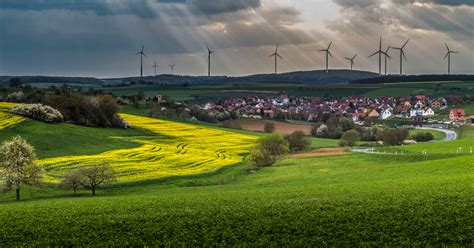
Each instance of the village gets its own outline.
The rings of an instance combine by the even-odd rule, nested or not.
[[[291,96],[286,93],[282,93],[274,97],[262,97],[256,96],[237,98],[230,98],[204,104],[198,105],[201,109],[209,111],[229,112],[235,112],[240,118],[294,120],[313,122],[325,114],[334,114],[340,116],[351,117],[354,122],[361,124],[366,120],[384,120],[391,119],[410,120],[416,123],[435,123],[463,125],[466,122],[472,125],[474,122],[474,116],[466,116],[464,109],[456,108],[449,108],[459,101],[459,96],[453,96],[446,99],[442,97],[433,98],[423,95],[409,96],[372,98],[363,96],[344,97],[336,98],[307,97]],[[449,109],[449,115],[445,116],[439,116],[440,112],[446,113]]]

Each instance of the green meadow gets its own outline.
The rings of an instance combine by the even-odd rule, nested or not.
[[[436,246],[440,245],[469,246],[473,244],[472,231],[474,193],[474,156],[467,153],[458,154],[452,148],[458,146],[467,147],[474,144],[472,127],[461,130],[462,139],[454,142],[423,144],[393,148],[405,150],[405,155],[349,154],[329,157],[290,159],[281,159],[275,166],[250,172],[243,163],[202,174],[112,185],[102,188],[96,197],[91,197],[89,192],[82,189],[76,197],[69,191],[52,184],[24,188],[22,201],[15,202],[13,193],[0,194],[0,246],[199,246]],[[68,154],[86,154],[135,146],[130,141],[113,138],[150,135],[140,130],[115,130],[80,127],[68,124],[53,125],[28,121],[0,132],[2,140],[14,134],[22,134],[35,146],[40,157]],[[312,139],[312,148],[336,147],[337,140]],[[426,157],[419,154],[424,148],[430,151]]]

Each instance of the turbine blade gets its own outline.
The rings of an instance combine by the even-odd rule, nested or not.
[[[450,52],[448,51],[444,57],[443,60],[444,60],[449,56]]]
[[[331,57],[332,59],[333,57],[333,56],[329,50],[327,52]]]
[[[448,51],[450,51],[450,50],[447,43],[445,41],[445,45]]]
[[[411,39],[408,39],[401,48],[402,49],[407,45],[410,40]]]
[[[328,50],[325,49],[320,49],[322,50],[318,50],[318,52],[324,52]]]
[[[278,54],[277,55],[278,57],[282,59],[284,58]]]
[[[328,50],[329,50],[332,44],[332,41],[331,41],[327,49]]]
[[[358,54],[356,53],[352,59],[353,61],[357,56]]]
[[[406,62],[407,60],[407,59],[403,50],[401,50],[401,54],[402,54],[404,59],[405,59]]]
[[[461,52],[455,51],[451,51],[451,53],[459,53]]]
[[[369,58],[372,57],[380,52],[381,51],[378,51],[369,56]]]

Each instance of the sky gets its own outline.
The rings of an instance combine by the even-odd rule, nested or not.
[[[452,55],[452,72],[457,74],[464,73],[474,73],[474,0],[100,0],[0,0],[0,75],[30,75],[87,76],[103,78],[137,76],[140,72],[140,58],[136,53],[145,45],[144,75],[154,75],[153,65],[155,60],[159,66],[158,74],[170,73],[170,64],[176,64],[175,73],[183,75],[207,75],[207,56],[206,45],[217,52],[212,55],[212,75],[234,76],[273,72],[275,63],[269,56],[275,51],[275,45],[279,43],[279,53],[284,58],[279,61],[279,72],[323,69],[325,65],[325,54],[317,50],[325,49],[332,40],[330,69],[347,69],[350,64],[345,58],[358,54],[355,60],[355,69],[378,72],[378,57],[368,57],[377,50],[382,36],[384,51],[389,45],[398,47],[410,38],[405,51],[407,60],[404,64],[404,72],[410,74],[447,73],[447,66],[445,41],[451,49],[461,53]],[[399,51],[388,50],[392,58],[388,63],[388,73],[399,73]]]

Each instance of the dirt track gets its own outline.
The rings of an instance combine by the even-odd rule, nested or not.
[[[303,131],[306,135],[310,135],[311,133],[311,126],[309,125],[304,125],[294,124],[276,121],[262,120],[249,120],[245,119],[247,120],[239,120],[243,130],[245,130],[263,132],[264,126],[267,122],[271,122],[275,124],[276,132],[278,132],[286,135],[298,130]]]
[[[347,149],[345,148],[323,148],[315,151],[302,153],[294,154],[287,156],[287,158],[302,158],[321,157],[332,156],[339,155],[348,154]]]

